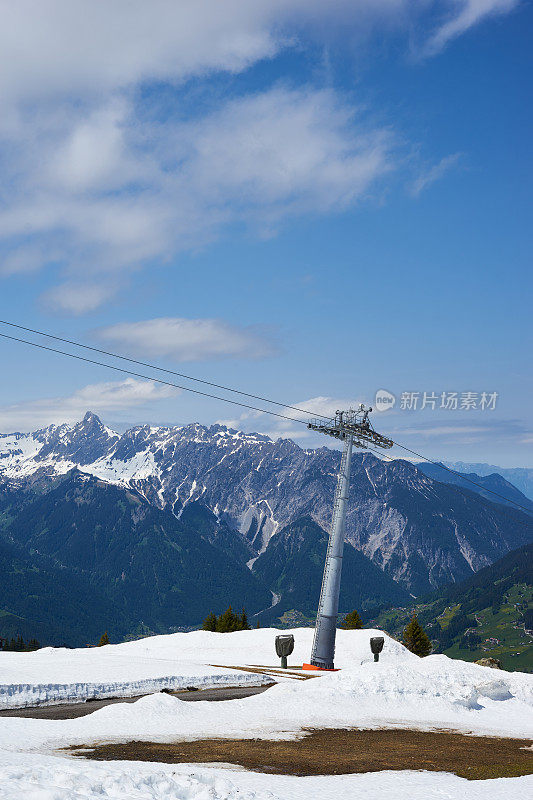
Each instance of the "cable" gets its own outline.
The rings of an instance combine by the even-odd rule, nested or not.
[[[463,474],[444,465],[440,462],[435,461],[416,452],[407,447],[396,442],[394,442],[395,445],[419,458],[435,465],[459,477],[463,480],[472,484],[486,492],[488,492],[504,500],[509,503],[511,503],[530,514],[531,510],[497,492],[493,491],[470,479]]]
[[[489,492],[495,494],[503,499],[508,503],[511,503],[515,505],[520,509],[525,510],[529,516],[532,512],[514,501],[488,489],[468,479],[461,473],[455,473],[460,477],[479,487],[484,491]],[[393,461],[398,460],[394,458],[381,451],[376,450],[371,447],[367,448],[379,457],[385,458],[392,462]],[[527,523],[521,520],[516,520],[521,524],[529,528],[531,525],[531,523]],[[437,462],[431,462],[440,466],[444,466]],[[450,470],[448,471],[455,472],[454,470]],[[422,458],[422,456],[418,456]],[[445,467],[442,468],[446,469]]]
[[[149,363],[127,357],[108,351],[87,345],[38,330],[33,329],[0,319],[0,323],[6,325],[65,343],[88,350],[126,361],[193,381],[251,398],[310,415],[311,416],[326,419],[330,419],[323,415],[277,401],[205,380],[196,378],[179,372],[168,369]]]
[[[155,382],[168,386],[186,391],[256,411],[301,424],[308,425],[305,421],[294,418],[271,411],[230,399],[166,381],[102,362],[82,356],[74,354],[44,345],[8,335],[0,332],[0,336],[6,339],[25,344],[41,349],[70,357],[82,361],[96,365],[105,367],[119,372]]]
[[[144,362],[70,340],[3,320],[0,323],[95,352],[181,377],[248,397],[317,417],[329,419],[323,415],[239,390],[200,379]],[[23,343],[52,352],[118,371],[141,378],[228,403],[302,424],[307,424],[303,421],[288,416],[247,404],[165,381],[74,354],[19,338],[0,333],[3,338]],[[529,514],[531,510],[493,490],[487,488],[468,478],[463,474],[421,454],[393,440],[394,445],[457,476],[463,480],[507,502],[512,504]],[[395,460],[387,456],[391,460]]]

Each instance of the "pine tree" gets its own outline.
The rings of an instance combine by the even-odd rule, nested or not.
[[[106,630],[103,635],[102,635],[98,644],[99,647],[104,646],[109,644],[109,640],[108,633]]]
[[[212,612],[203,620],[202,630],[214,632],[217,631],[217,616]]]
[[[256,627],[256,629],[260,629],[261,625],[260,627],[260,622],[261,621],[257,620]]]
[[[414,612],[412,618],[406,627],[403,633],[403,645],[409,650],[420,657],[424,657],[430,654],[432,650],[431,641],[417,619],[417,616]]]
[[[346,615],[340,627],[346,630],[363,629],[363,625],[362,621],[357,611],[355,610]]]
[[[234,624],[235,616],[232,611],[232,607],[230,605],[227,610],[219,617],[217,618],[217,622],[216,631],[222,633],[226,632],[230,632],[234,630]]]
[[[251,630],[244,607],[241,614],[235,614],[230,605],[227,610],[217,618],[215,614],[209,614],[204,621],[203,626],[203,630],[215,630],[220,633],[229,632],[233,632],[243,630]]]

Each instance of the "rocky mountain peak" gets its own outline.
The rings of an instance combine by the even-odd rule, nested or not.
[[[327,531],[330,523],[341,450],[324,447],[304,450],[288,438],[275,441],[264,435],[237,431],[219,424],[208,427],[196,423],[179,427],[136,426],[120,436],[104,426],[95,414],[89,412],[74,427],[58,426],[34,435],[0,437],[0,476],[15,480],[61,474],[75,466],[103,481],[134,490],[153,506],[168,510],[180,519],[187,507],[198,502],[212,511],[216,518],[243,536],[252,554],[261,555],[278,532],[296,518],[309,517]],[[422,472],[415,464],[402,460],[384,461],[370,452],[354,452],[346,530],[347,540],[392,577],[417,593],[465,577],[508,551],[533,539],[533,530],[522,523],[512,523],[519,511],[507,509],[505,518],[497,507],[464,488],[440,482]]]
[[[78,425],[84,426],[87,430],[88,427],[104,430],[104,425],[100,419],[95,413],[91,411],[87,411],[82,420]]]

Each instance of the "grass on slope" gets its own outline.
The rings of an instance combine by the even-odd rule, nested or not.
[[[447,731],[423,731],[399,729],[357,730],[332,730],[310,730],[307,735],[296,740],[230,739],[210,739],[164,743],[135,741],[69,748],[75,755],[90,759],[109,760],[162,761],[166,763],[224,763],[237,764],[247,769],[262,772],[295,775],[323,775],[363,773],[385,770],[419,769],[451,772],[470,780],[520,776],[533,773],[533,757],[529,740],[491,737],[469,736]]]
[[[533,587],[525,583],[514,583],[504,594],[501,605],[487,607],[465,615],[461,603],[453,603],[442,610],[439,601],[414,604],[408,607],[396,607],[382,611],[372,623],[399,639],[414,609],[434,644],[434,652],[442,652],[451,657],[473,662],[486,656],[499,659],[505,669],[513,671],[533,672],[533,636],[524,633],[523,610],[533,604]],[[469,626],[468,619],[474,624]]]

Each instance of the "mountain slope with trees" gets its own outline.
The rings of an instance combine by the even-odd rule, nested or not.
[[[254,573],[277,595],[281,597],[280,602],[261,615],[261,622],[278,621],[286,612],[297,612],[310,620],[314,620],[318,604],[328,538],[327,534],[311,517],[302,517],[287,526],[272,538],[266,551],[257,558],[252,567]],[[341,589],[339,604],[339,613],[346,613],[355,608],[367,613],[386,602],[408,602],[410,594],[347,542],[344,549]]]
[[[453,585],[408,606],[384,609],[378,616],[375,622],[394,635],[399,635],[413,612],[417,613],[438,651],[451,656],[473,661],[490,655],[501,661],[506,668],[533,672],[533,635],[526,633],[527,621],[531,615],[533,607],[533,544],[529,544],[510,553],[459,584]]]
[[[61,641],[80,644],[78,605],[83,604],[99,632],[107,629],[113,641],[141,630],[168,632],[182,626],[199,625],[212,607],[245,606],[255,612],[271,604],[271,593],[245,566],[203,537],[187,519],[176,519],[170,511],[155,508],[137,493],[107,484],[89,475],[74,470],[57,480],[49,491],[36,497],[28,494],[17,514],[11,506],[0,520],[0,541],[5,552],[1,575],[9,577],[19,573],[22,567],[15,559],[16,552],[25,569],[19,580],[12,579],[2,604],[6,613],[36,619],[37,609],[50,606],[49,617],[57,613],[63,601],[60,619]],[[48,572],[40,576],[34,588],[35,577],[45,560]],[[28,605],[28,598],[36,597],[37,608]],[[44,641],[50,638],[36,631]],[[204,526],[209,522],[209,511]]]

